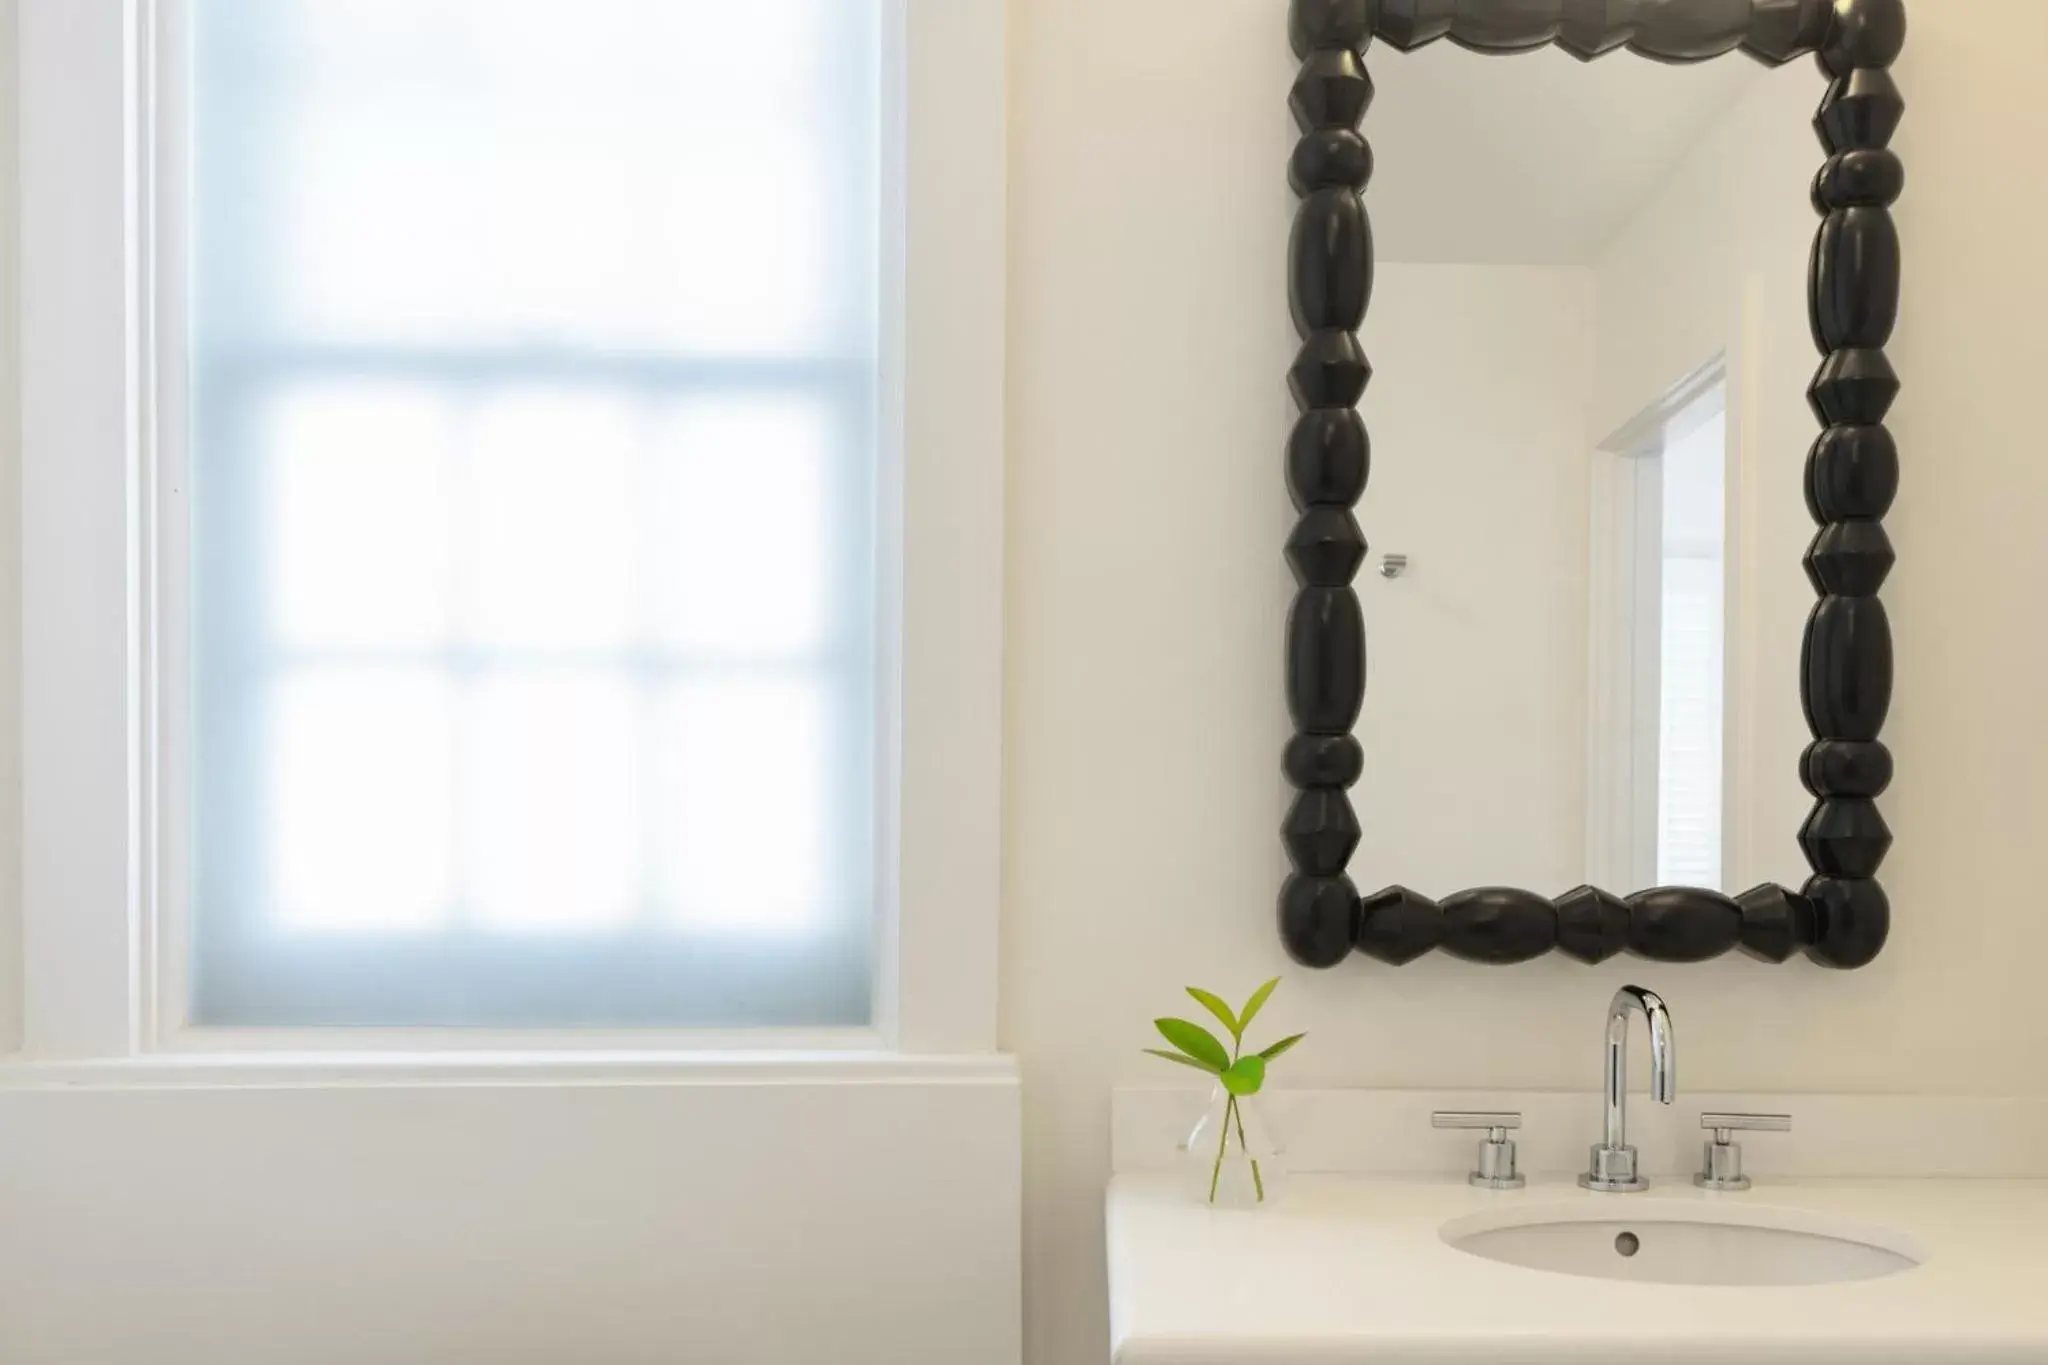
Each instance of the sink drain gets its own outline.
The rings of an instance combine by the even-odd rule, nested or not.
[[[1635,1256],[1640,1248],[1640,1239],[1633,1232],[1623,1231],[1616,1236],[1614,1243],[1616,1253],[1625,1258]]]

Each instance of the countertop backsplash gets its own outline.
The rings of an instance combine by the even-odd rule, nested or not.
[[[1698,1169],[1705,1139],[1698,1117],[1705,1112],[1772,1112],[1792,1115],[1791,1133],[1742,1133],[1746,1169],[1762,1183],[1770,1178],[2048,1178],[2048,1100],[2021,1097],[1684,1093],[1667,1109],[1640,1093],[1630,1096],[1628,1138],[1641,1148],[1643,1169],[1658,1177],[1680,1177]],[[1476,1133],[1432,1130],[1429,1116],[1436,1110],[1507,1110],[1521,1113],[1524,1126],[1515,1133],[1522,1169],[1534,1173],[1583,1170],[1589,1147],[1601,1137],[1601,1099],[1597,1092],[1339,1089],[1271,1090],[1260,1097],[1294,1172],[1433,1176],[1470,1168]],[[1186,1088],[1119,1087],[1112,1094],[1112,1170],[1118,1174],[1170,1169],[1177,1144],[1199,1115],[1205,1091]]]

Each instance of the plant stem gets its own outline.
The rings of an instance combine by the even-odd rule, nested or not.
[[[1235,1105],[1234,1096],[1231,1105],[1232,1115],[1235,1119],[1241,1149],[1249,1160],[1256,1193],[1256,1202],[1262,1202],[1266,1199],[1258,1160],[1250,1155],[1242,1121],[1241,1111]]]
[[[1216,1201],[1221,1169],[1231,1128],[1231,1122],[1235,1112],[1235,1098],[1233,1095],[1228,1102],[1222,1126],[1222,1136],[1212,1172],[1212,1178],[1209,1193],[1209,1202],[1213,1205]]]

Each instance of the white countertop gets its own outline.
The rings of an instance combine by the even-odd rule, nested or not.
[[[1704,1194],[1682,1179],[1662,1181],[1645,1195],[1594,1195],[1559,1177],[1532,1177],[1525,1191],[1477,1191],[1458,1178],[1296,1174],[1277,1205],[1254,1212],[1213,1211],[1189,1200],[1172,1174],[1119,1175],[1109,1187],[1107,1223],[1112,1345],[1117,1365],[1451,1365],[1774,1365],[2041,1365],[2048,1360],[2048,1181],[1979,1180],[1773,1181],[1745,1194]],[[1438,1229],[1451,1218],[1507,1207],[1577,1206],[1593,1200],[1617,1217],[1652,1214],[1654,1201],[1736,1201],[1880,1224],[1907,1234],[1925,1260],[1914,1269],[1880,1279],[1796,1287],[1706,1287],[1618,1282],[1525,1269],[1468,1255],[1442,1242]]]

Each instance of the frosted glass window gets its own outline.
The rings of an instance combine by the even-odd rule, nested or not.
[[[180,214],[188,260],[191,687],[190,796],[192,1015],[201,1025],[810,1026],[869,1022],[874,869],[875,452],[880,132],[877,0],[192,0],[180,9],[190,175]]]

